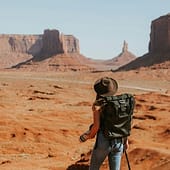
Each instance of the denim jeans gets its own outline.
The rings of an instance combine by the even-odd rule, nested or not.
[[[123,143],[119,140],[114,139],[110,141],[106,138],[104,137],[102,131],[98,132],[95,145],[93,149],[89,170],[99,170],[101,165],[107,156],[108,156],[108,158],[110,170],[120,170],[121,159],[123,151]]]

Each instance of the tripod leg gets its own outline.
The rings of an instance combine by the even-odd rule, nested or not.
[[[128,166],[128,169],[131,170],[131,169],[128,157],[126,150],[125,149],[125,154]]]

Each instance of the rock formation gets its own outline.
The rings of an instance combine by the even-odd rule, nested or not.
[[[79,48],[79,43],[78,39],[77,39],[72,35],[68,35],[60,34],[58,30],[45,30],[43,35],[42,36],[42,47],[39,52],[35,55],[34,54],[35,58],[32,60],[37,60],[39,61],[48,58],[57,54],[61,54],[66,53],[64,54],[71,53],[80,53]]]
[[[153,66],[151,65],[157,64],[168,61],[170,61],[170,14],[169,14],[162,16],[152,21],[151,25],[151,29],[149,47],[149,52],[140,57],[139,57],[135,60],[124,66],[119,68],[118,70],[127,70],[136,69],[140,67]],[[163,65],[162,63],[161,65]]]
[[[58,30],[45,30],[43,35],[42,36],[42,47],[39,52],[35,55],[35,59],[38,60],[42,60],[46,58],[50,57],[54,55],[64,53],[63,47],[62,45],[62,41],[60,39],[60,34]]]
[[[79,54],[80,53],[79,46],[79,42],[77,38],[76,38],[72,35],[66,35],[60,34],[58,30],[45,30],[43,35],[14,35],[16,34],[10,35],[6,35],[4,34],[0,35],[0,68],[3,68],[10,67],[17,64],[21,62],[25,62],[27,60],[32,58],[33,61],[40,61],[58,54],[69,54],[75,53]]]
[[[128,43],[124,40],[122,51],[122,53],[128,52]]]
[[[33,57],[32,54],[36,53],[37,47],[36,48],[36,49],[32,47],[32,43],[33,45],[39,38],[40,37],[36,35],[34,36],[30,35],[24,36],[26,35],[0,35],[0,68],[3,68],[10,67],[20,62],[22,62],[27,60]]]
[[[136,56],[130,52],[128,50],[128,43],[125,41],[124,41],[122,49],[122,51],[118,56],[113,58],[113,59],[105,61],[104,63],[108,65],[111,65],[112,67],[112,69],[114,69],[124,65],[136,59]]]
[[[36,52],[34,47],[32,50],[32,46],[38,41],[36,40],[39,40],[41,36],[39,35],[14,35],[16,34],[12,35],[6,35],[2,34],[4,35],[0,35],[0,56],[3,53],[8,53],[12,52],[19,53],[27,53],[34,54]],[[41,47],[41,43],[39,48],[38,46],[37,49],[38,51]]]
[[[64,35],[62,34],[61,36],[63,44],[63,49],[65,53],[80,53],[79,44],[79,40],[73,36],[71,35]]]
[[[149,49],[149,53],[161,53],[159,54],[170,52],[170,13],[164,16],[159,17],[159,18],[152,21],[151,27],[150,40]]]

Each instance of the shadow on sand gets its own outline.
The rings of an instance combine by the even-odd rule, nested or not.
[[[89,165],[79,164],[73,164],[69,166],[66,170],[89,170]]]
[[[80,157],[81,157],[80,160],[76,161],[74,164],[67,166],[69,167],[65,170],[89,170],[89,164],[90,164],[89,160],[92,150],[90,150],[90,151],[86,153],[82,153]]]

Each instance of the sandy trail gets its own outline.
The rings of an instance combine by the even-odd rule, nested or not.
[[[6,76],[1,76],[1,78],[11,79],[26,80],[38,80],[47,81],[58,82],[69,83],[80,84],[84,84],[91,85],[91,82],[78,80],[67,80],[64,78],[55,79],[57,78],[38,77],[34,77],[26,75],[21,75],[20,77],[16,76],[15,78],[15,76],[5,75]],[[132,89],[144,91],[155,92],[160,92],[164,93],[169,89],[162,89],[158,87],[150,88],[143,87],[138,85],[139,86],[127,85],[120,85],[119,87],[123,88]],[[142,83],[141,84],[142,86]]]

